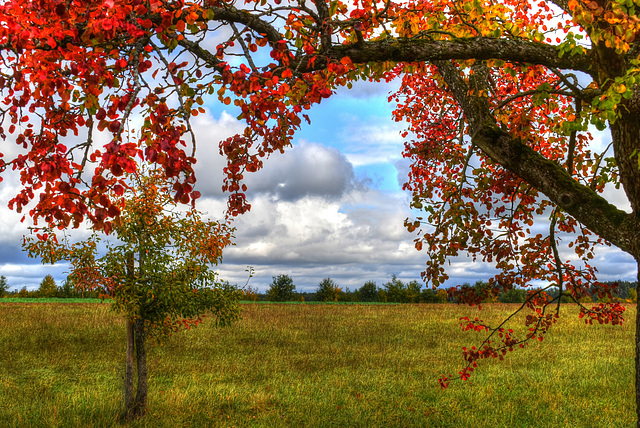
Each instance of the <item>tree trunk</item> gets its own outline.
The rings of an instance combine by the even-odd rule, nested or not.
[[[127,342],[126,351],[124,397],[124,406],[121,418],[126,421],[132,421],[144,415],[146,411],[147,397],[147,380],[146,357],[144,323],[139,317],[136,321],[127,318],[126,325],[126,338]],[[134,257],[133,253],[127,254],[126,269],[128,281],[132,284],[135,280],[134,261]],[[136,360],[138,380],[136,393],[134,398],[134,354]]]
[[[640,307],[640,299],[637,297],[640,290],[640,257],[635,259],[638,266],[638,282],[636,282],[636,407],[637,427],[640,428],[640,314],[638,310]]]
[[[144,326],[144,320],[138,318],[135,323],[135,344],[138,380],[136,397],[135,400],[135,418],[143,416],[146,412],[148,392],[148,377],[146,361],[146,347],[145,349],[146,334]]]
[[[133,401],[134,397],[133,390],[133,373],[134,369],[133,365],[134,357],[134,322],[130,320],[127,320],[126,325],[126,336],[127,340],[126,355],[125,378],[124,393],[124,405],[125,419],[129,419],[129,412],[133,406]]]

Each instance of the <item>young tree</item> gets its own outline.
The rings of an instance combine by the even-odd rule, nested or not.
[[[342,290],[335,281],[328,277],[319,282],[316,292],[316,300],[323,302],[337,302],[342,294]]]
[[[38,287],[37,293],[39,297],[55,297],[57,293],[58,288],[54,278],[49,274],[45,276],[45,277],[40,284],[39,289]]]
[[[279,302],[286,301],[291,301],[295,300],[295,291],[296,287],[293,282],[293,279],[289,275],[281,274],[277,276],[272,278],[273,279],[267,294],[269,301]]]
[[[245,131],[221,143],[221,152],[228,158],[224,189],[230,192],[229,213],[236,215],[249,209],[243,175],[259,169],[268,154],[285,149],[309,107],[356,79],[402,79],[401,89],[392,99],[398,103],[395,120],[408,122],[405,156],[413,162],[406,189],[413,193],[412,207],[425,213],[407,222],[408,229],[417,233],[416,248],[428,252],[424,280],[437,287],[447,279],[446,260],[466,251],[472,258],[492,263],[499,271],[484,293],[451,290],[451,295],[471,305],[509,289],[543,281],[560,290],[557,300],[549,298],[544,289],[529,291],[526,303],[533,317],[522,336],[503,334],[499,343],[483,342],[483,351],[464,354],[469,364],[460,377],[466,379],[479,358],[492,357],[542,336],[560,314],[559,300],[565,297],[578,302],[595,290],[597,295],[610,295],[610,287],[596,282],[596,271],[590,264],[595,246],[613,244],[640,262],[640,71],[638,63],[640,21],[633,2],[595,0],[403,1],[372,0],[356,4],[334,1],[234,2],[208,0],[202,3],[114,0],[90,4],[9,0],[0,5],[0,52],[3,64],[0,85],[4,98],[0,134],[10,133],[24,151],[3,160],[0,167],[20,170],[23,188],[11,204],[19,211],[40,193],[30,214],[53,225],[78,225],[87,216],[97,227],[109,230],[119,214],[120,194],[109,191],[122,185],[123,173],[136,170],[135,155],[161,164],[177,201],[190,202],[200,196],[193,190],[193,154],[183,148],[188,141],[195,147],[189,122],[207,94],[215,95],[223,104],[235,103],[248,126]],[[582,318],[614,323],[623,321],[623,306],[613,303],[582,308]],[[134,112],[143,118],[138,142],[124,141],[127,120]],[[623,188],[631,212],[616,207],[603,191],[610,186]],[[591,145],[590,126],[611,131],[611,142],[606,148]],[[496,336],[505,331],[470,321],[464,328],[483,329]],[[560,234],[574,252],[572,260],[557,247]],[[103,147],[93,141],[96,132],[108,133],[113,139]],[[533,233],[532,225],[544,216],[548,234]],[[640,360],[636,359],[637,408],[640,413]],[[209,52],[202,40],[215,35],[218,45]]]
[[[4,297],[6,293],[7,293],[9,288],[7,280],[5,276],[3,275],[1,276],[0,277],[0,298]]]
[[[210,267],[221,260],[223,248],[230,243],[231,231],[227,225],[202,219],[200,213],[193,208],[184,213],[176,212],[176,202],[170,197],[166,182],[156,169],[146,174],[133,177],[133,185],[125,191],[126,199],[119,221],[114,224],[113,234],[117,241],[107,241],[105,252],[99,258],[99,238],[96,234],[86,241],[70,244],[67,239],[60,239],[49,231],[43,236],[27,240],[25,244],[31,256],[40,256],[44,263],[67,259],[71,264],[70,282],[78,289],[101,292],[103,296],[113,299],[112,308],[125,317],[127,338],[125,376],[124,419],[135,419],[145,414],[148,394],[148,373],[146,357],[147,338],[160,340],[162,336],[201,323],[206,314],[210,314],[218,325],[227,325],[238,317],[237,290],[227,282],[220,284]],[[134,359],[137,371],[137,387],[134,394]]]

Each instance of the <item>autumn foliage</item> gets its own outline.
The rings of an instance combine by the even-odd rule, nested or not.
[[[640,261],[640,59],[640,22],[634,1],[525,0],[479,1],[283,1],[205,2],[124,0],[53,2],[13,0],[0,5],[0,28],[2,137],[18,145],[5,151],[0,168],[19,171],[23,188],[10,204],[19,211],[28,206],[33,219],[56,227],[78,226],[85,219],[109,233],[125,207],[126,176],[136,172],[141,161],[158,164],[175,202],[193,204],[200,195],[195,189],[196,140],[189,119],[204,112],[207,101],[236,105],[246,130],[220,143],[220,151],[227,159],[223,189],[229,193],[228,214],[237,215],[250,209],[244,175],[259,170],[269,154],[286,149],[310,107],[358,79],[401,81],[400,89],[389,98],[398,105],[393,117],[407,123],[405,156],[413,162],[405,189],[412,193],[416,218],[407,220],[406,227],[416,234],[415,247],[428,255],[423,280],[436,287],[447,280],[446,261],[462,254],[494,265],[497,273],[482,290],[453,289],[451,295],[472,306],[516,287],[528,287],[535,281],[560,290],[554,300],[543,290],[530,292],[524,307],[530,310],[524,336],[515,337],[508,329],[485,326],[482,321],[463,321],[463,327],[490,333],[480,348],[463,353],[471,368],[483,357],[500,357],[513,348],[542,337],[560,313],[559,299],[565,297],[579,303],[593,291],[608,296],[612,291],[597,281],[593,261],[595,247],[613,244]],[[585,321],[622,323],[624,307],[612,302],[581,310]],[[631,210],[627,213],[605,198],[604,190],[613,187],[623,188]],[[594,129],[611,131],[611,145],[597,145],[593,137]],[[471,370],[467,367],[458,377],[466,379]]]

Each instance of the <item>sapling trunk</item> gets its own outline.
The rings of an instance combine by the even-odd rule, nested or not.
[[[146,347],[145,349],[146,334],[143,319],[137,319],[135,323],[135,345],[137,368],[137,379],[138,377],[137,391],[135,401],[135,416],[138,417],[144,416],[146,412],[148,392],[148,375],[146,361]]]
[[[126,325],[126,337],[127,341],[126,352],[125,378],[124,393],[124,408],[125,414],[129,412],[133,405],[134,394],[133,390],[134,354],[134,322],[130,320],[127,320]]]

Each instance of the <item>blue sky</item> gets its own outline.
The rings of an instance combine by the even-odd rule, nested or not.
[[[408,196],[400,190],[409,166],[401,155],[404,143],[400,136],[402,125],[391,119],[392,106],[386,100],[394,84],[359,83],[351,90],[344,90],[309,111],[312,123],[304,126],[296,136],[294,147],[283,155],[278,154],[266,161],[264,169],[247,179],[252,212],[236,219],[236,245],[227,249],[219,271],[222,278],[243,285],[247,278],[245,268],[252,265],[256,273],[249,284],[265,292],[274,275],[291,274],[299,291],[313,291],[323,278],[332,277],[339,285],[354,290],[372,279],[380,286],[394,274],[404,280],[419,279],[426,257],[414,249],[411,235],[404,229],[403,220],[410,216]],[[237,112],[212,104],[206,114],[198,117],[193,123],[198,139],[198,187],[203,194],[199,207],[213,218],[221,218],[226,198],[220,191],[224,161],[218,154],[218,141],[243,130],[243,125],[236,120]],[[46,274],[52,274],[60,284],[65,278],[66,266],[43,266],[36,260],[29,259],[20,249],[21,237],[28,232],[26,224],[18,222],[21,216],[5,208],[17,185],[16,180],[9,177],[0,187],[0,275],[7,276],[11,288],[35,288]],[[634,279],[636,268],[632,258],[615,249],[605,248],[598,252],[596,264],[603,279]],[[452,278],[449,285],[492,277],[492,266],[460,257],[451,261],[448,270]],[[622,207],[626,203],[621,192],[612,196]],[[600,134],[599,139],[605,142],[607,137]]]

